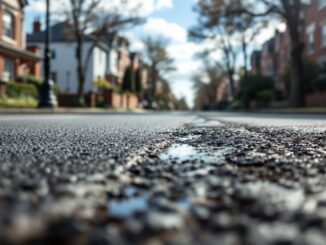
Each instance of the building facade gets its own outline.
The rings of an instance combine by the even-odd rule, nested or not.
[[[33,75],[40,78],[41,68],[39,50],[35,47],[31,47],[28,51],[26,48],[26,43],[24,27],[24,8],[27,4],[27,1],[21,0],[0,0],[0,81],[3,83],[16,80],[18,77],[23,76]]]
[[[306,51],[309,58],[319,64],[323,64],[326,63],[326,0],[317,0],[316,1],[312,1],[306,10],[305,19],[305,33]]]
[[[78,90],[77,64],[75,56],[77,43],[76,43],[71,36],[71,27],[68,22],[60,22],[51,27],[51,32],[52,36],[51,41],[51,50],[52,54],[51,65],[51,78],[59,87],[61,92],[71,94],[76,94]],[[87,93],[96,90],[94,81],[99,78],[105,78],[107,70],[107,47],[104,43],[99,43],[93,47],[93,41],[86,40],[83,45],[83,61],[84,65],[87,69],[85,75],[85,81],[84,92]],[[37,22],[34,25],[33,33],[27,35],[27,39],[28,47],[38,47],[44,53],[45,31],[42,31]]]
[[[284,79],[284,74],[290,63],[291,59],[291,42],[288,31],[286,30],[283,32],[276,31],[274,37],[263,44],[261,55],[258,63],[256,58],[258,51],[255,51],[252,55],[251,63],[252,73],[257,73],[258,69],[262,75],[270,77],[275,81],[275,88],[282,92],[286,96],[288,96],[286,86]],[[301,32],[302,38],[305,43],[305,49],[304,56],[314,63],[321,65],[326,65],[326,0],[315,0],[306,5],[303,11],[303,27]],[[311,81],[305,81],[308,83]]]

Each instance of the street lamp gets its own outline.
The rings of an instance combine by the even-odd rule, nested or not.
[[[53,80],[52,82],[50,78],[51,64],[51,59],[50,38],[50,0],[46,0],[46,26],[45,35],[44,64],[44,81],[41,86],[40,92],[40,96],[39,107],[42,108],[53,108],[57,106],[57,100],[55,95],[52,89],[53,85]]]

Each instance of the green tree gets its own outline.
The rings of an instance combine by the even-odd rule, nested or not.
[[[252,74],[248,74],[248,76],[245,80],[243,76],[240,81],[240,85],[239,90],[237,95],[237,99],[239,99],[243,107],[248,110],[250,109],[250,105],[253,100],[262,99],[264,100],[263,96],[267,97],[266,95],[271,93],[265,91],[274,91],[274,85],[273,81],[269,78],[258,74],[259,75]]]

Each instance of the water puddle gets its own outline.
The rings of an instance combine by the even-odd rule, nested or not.
[[[171,146],[160,154],[160,159],[167,161],[175,160],[184,161],[188,161],[197,160],[202,161],[209,164],[217,164],[226,158],[224,157],[231,152],[232,148],[228,147],[218,148],[206,146],[205,147],[201,146],[193,146],[186,144],[172,144]]]
[[[191,141],[197,139],[198,139],[202,136],[200,135],[187,135],[189,136],[181,137],[177,138],[178,141],[182,142]]]
[[[197,119],[190,124],[191,126],[196,127],[220,127],[224,125],[220,122],[215,120],[211,120],[203,118],[198,118],[200,119]]]
[[[148,196],[143,194],[141,195],[137,189],[138,188],[130,187],[125,187],[122,192],[124,196],[124,198],[120,198],[109,200],[107,207],[111,217],[117,219],[126,219],[138,213],[144,213],[148,208]]]
[[[113,200],[108,203],[108,207],[109,211],[111,217],[118,219],[126,219],[130,217],[131,217],[137,213],[144,213],[148,208],[148,203],[147,198],[143,197],[131,197],[133,198],[128,198],[124,200]]]
[[[140,194],[136,188],[128,187],[123,190],[125,197],[123,198],[113,198],[108,200],[107,207],[108,212],[113,219],[121,220],[125,220],[134,217],[138,214],[143,214],[147,213],[151,210],[152,211],[158,210],[163,207],[174,207],[180,210],[189,210],[192,204],[189,200],[169,201],[168,199],[157,197],[151,197],[149,193],[144,193]]]

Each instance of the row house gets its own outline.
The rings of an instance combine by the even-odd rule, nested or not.
[[[322,65],[322,64],[326,63],[326,0],[321,0],[317,1],[312,1],[306,11],[305,18],[305,31],[306,51],[309,58],[314,61]]]
[[[26,44],[24,26],[24,7],[28,4],[26,0],[0,0],[0,82],[2,89],[5,88],[3,84],[17,79],[18,77],[32,75],[40,78],[41,68],[39,50],[33,46],[26,50]]]
[[[284,72],[290,61],[291,43],[288,31],[281,32],[276,30],[274,37],[264,43],[261,51],[253,51],[251,58],[251,65],[252,73],[259,73],[265,76],[272,78],[275,83],[275,87],[286,95],[286,90],[285,85],[282,79]],[[305,42],[305,55],[312,61],[322,65],[326,64],[326,0],[317,0],[315,1],[311,1],[305,8],[303,12],[304,17],[303,22],[304,27],[301,34],[303,39]]]
[[[129,50],[130,45],[128,39],[114,34],[108,33],[104,27],[95,31],[84,37],[83,48],[83,63],[86,70],[85,77],[84,93],[88,95],[101,92],[96,86],[95,81],[101,79],[114,86],[121,87],[125,73],[128,67],[132,67],[136,70],[141,67],[141,62],[140,57]],[[73,31],[73,27],[67,20],[56,24],[50,27],[51,37],[51,50],[52,54],[51,65],[51,75],[52,79],[58,86],[61,92],[67,95],[76,95],[78,90],[77,62],[75,54],[77,45]],[[36,20],[33,25],[33,32],[27,35],[27,42],[29,47],[37,47],[42,51],[44,50],[45,34],[42,30],[40,21]],[[113,100],[112,104],[106,103],[110,106],[118,107],[116,103],[124,98],[112,99],[113,95],[106,95],[107,100]],[[121,102],[122,108],[125,102]]]
[[[77,43],[76,45],[75,38],[72,32],[72,26],[66,21],[60,22],[50,27],[51,37],[51,51],[52,55],[51,64],[51,78],[59,87],[62,92],[69,94],[76,94],[78,90],[78,83],[76,55],[75,55]],[[96,43],[95,47],[93,46],[94,42],[91,37],[87,36],[83,44],[83,63],[88,66],[85,76],[85,92],[87,93],[95,90],[94,81],[99,77],[103,78],[108,70],[107,65],[107,45],[101,42]],[[27,42],[29,47],[38,47],[44,53],[46,32],[42,31],[40,22],[36,20],[33,25],[33,33],[27,35]]]

